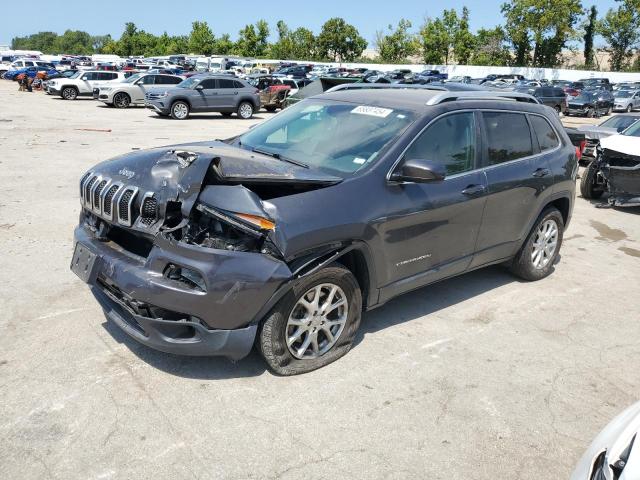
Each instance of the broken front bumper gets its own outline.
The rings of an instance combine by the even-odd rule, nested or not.
[[[98,240],[83,225],[75,229],[75,242],[86,250],[92,259],[84,275],[74,271],[92,287],[92,291],[108,318],[129,335],[141,343],[164,352],[186,355],[218,355],[238,359],[247,355],[251,349],[259,320],[266,314],[281,286],[292,276],[286,264],[266,255],[258,253],[226,251],[181,244],[158,235],[151,250],[146,258],[131,254],[118,245]],[[176,265],[201,277],[203,289],[171,278],[165,273]]]

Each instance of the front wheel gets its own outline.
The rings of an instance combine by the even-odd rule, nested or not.
[[[262,354],[270,368],[276,373],[282,375],[293,375],[306,373],[324,366],[344,356],[350,349],[361,320],[362,301],[361,292],[357,281],[351,272],[340,264],[335,263],[301,279],[293,287],[291,291],[280,300],[265,320],[261,323],[256,341]]]
[[[254,108],[252,103],[248,102],[244,101],[246,102],[241,102],[238,107],[237,113],[240,118],[245,119],[251,119],[254,113]]]
[[[267,105],[269,106],[265,106],[265,110],[269,112],[275,112],[277,108],[275,105]]]
[[[629,104],[626,108],[626,112],[629,113],[631,113],[633,109],[631,104]]]
[[[613,109],[614,108],[610,106],[610,108],[609,106],[605,112],[605,116],[610,116],[612,113]]]
[[[525,280],[532,281],[543,279],[551,274],[562,243],[564,227],[564,222],[561,212],[553,207],[544,210],[538,218],[524,244],[512,262],[510,269],[515,275]]]
[[[178,120],[183,120],[189,117],[189,106],[186,102],[182,101],[177,101],[172,104],[171,109],[171,117]]]
[[[68,100],[74,100],[78,97],[78,92],[76,88],[72,87],[66,87],[62,89],[61,95],[63,99]]]
[[[113,105],[117,108],[126,108],[130,107],[131,99],[128,94],[124,93],[117,93],[113,98]]]
[[[588,108],[586,113],[586,117],[589,118],[593,118],[595,113],[593,108]]]
[[[592,161],[586,169],[581,178],[580,187],[580,191],[583,198],[588,199],[598,199],[604,194],[605,186],[600,180],[598,173],[600,173],[596,165],[596,161]]]

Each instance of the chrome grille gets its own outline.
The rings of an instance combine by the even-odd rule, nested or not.
[[[113,218],[112,217],[112,203],[114,198],[116,194],[120,188],[120,185],[114,184],[107,190],[104,196],[102,207],[102,211],[103,215],[109,219]]]
[[[89,177],[85,184],[84,189],[84,204],[89,208],[91,208],[91,188],[98,178],[96,175]]]
[[[156,221],[157,217],[157,211],[158,203],[156,199],[150,193],[146,194],[141,206],[140,211],[140,223],[148,227]]]
[[[103,179],[96,183],[93,189],[92,198],[92,206],[93,210],[97,213],[101,213],[101,204],[100,200],[101,196],[101,193],[109,181],[107,179]]]
[[[118,223],[120,223],[127,226],[131,226],[133,222],[132,213],[132,205],[138,190],[136,187],[125,187],[123,191],[118,200]]]

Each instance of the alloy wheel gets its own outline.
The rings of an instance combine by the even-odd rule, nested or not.
[[[536,233],[531,254],[531,259],[533,266],[537,269],[542,269],[546,267],[553,258],[557,248],[558,240],[558,226],[555,220],[549,219],[541,224]]]
[[[253,107],[248,103],[244,103],[240,106],[239,110],[239,114],[243,119],[247,119],[251,117],[253,113]]]
[[[300,297],[290,313],[285,329],[287,346],[291,354],[297,359],[314,359],[326,354],[336,343],[343,331],[348,317],[348,300],[343,290],[337,285],[330,283],[325,283],[314,286]]]
[[[188,113],[188,107],[183,103],[178,103],[173,106],[173,114],[175,118],[179,119],[183,119],[187,117]]]
[[[117,94],[114,99],[114,104],[119,108],[127,108],[129,105],[129,97],[125,94]]]

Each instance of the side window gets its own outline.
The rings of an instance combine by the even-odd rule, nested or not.
[[[234,85],[234,81],[229,79],[218,79],[218,88],[227,89],[231,89],[235,88]]]
[[[116,78],[112,74],[108,72],[101,72],[97,74],[97,79],[103,81],[108,81],[114,79],[112,78]]]
[[[238,81],[233,81],[234,87],[235,89],[239,89],[244,88],[246,87],[240,82]]]
[[[533,154],[533,149],[530,131],[525,115],[518,113],[496,112],[483,112],[483,119],[486,132],[488,152],[487,165],[494,165],[513,160],[529,156]]]
[[[97,78],[97,73],[95,72],[87,72],[89,73],[85,73],[82,78],[87,81],[96,80]]]
[[[178,77],[168,76],[163,76],[162,79],[162,84],[168,84],[175,85],[179,83],[181,83],[182,79]]]
[[[201,85],[203,89],[207,90],[216,88],[216,80],[214,79],[205,79],[199,84]]]
[[[529,118],[534,131],[537,138],[540,149],[543,152],[557,147],[560,143],[558,138],[555,132],[547,120],[542,117],[535,115],[530,115]]]
[[[155,83],[157,83],[157,77],[154,75],[148,75],[144,77],[143,76],[141,83],[145,85],[152,85]]]
[[[419,136],[406,152],[404,159],[423,159],[442,163],[446,168],[447,175],[452,175],[472,170],[474,166],[476,147],[476,131],[474,115],[472,112],[463,112],[444,116],[433,123]]]

